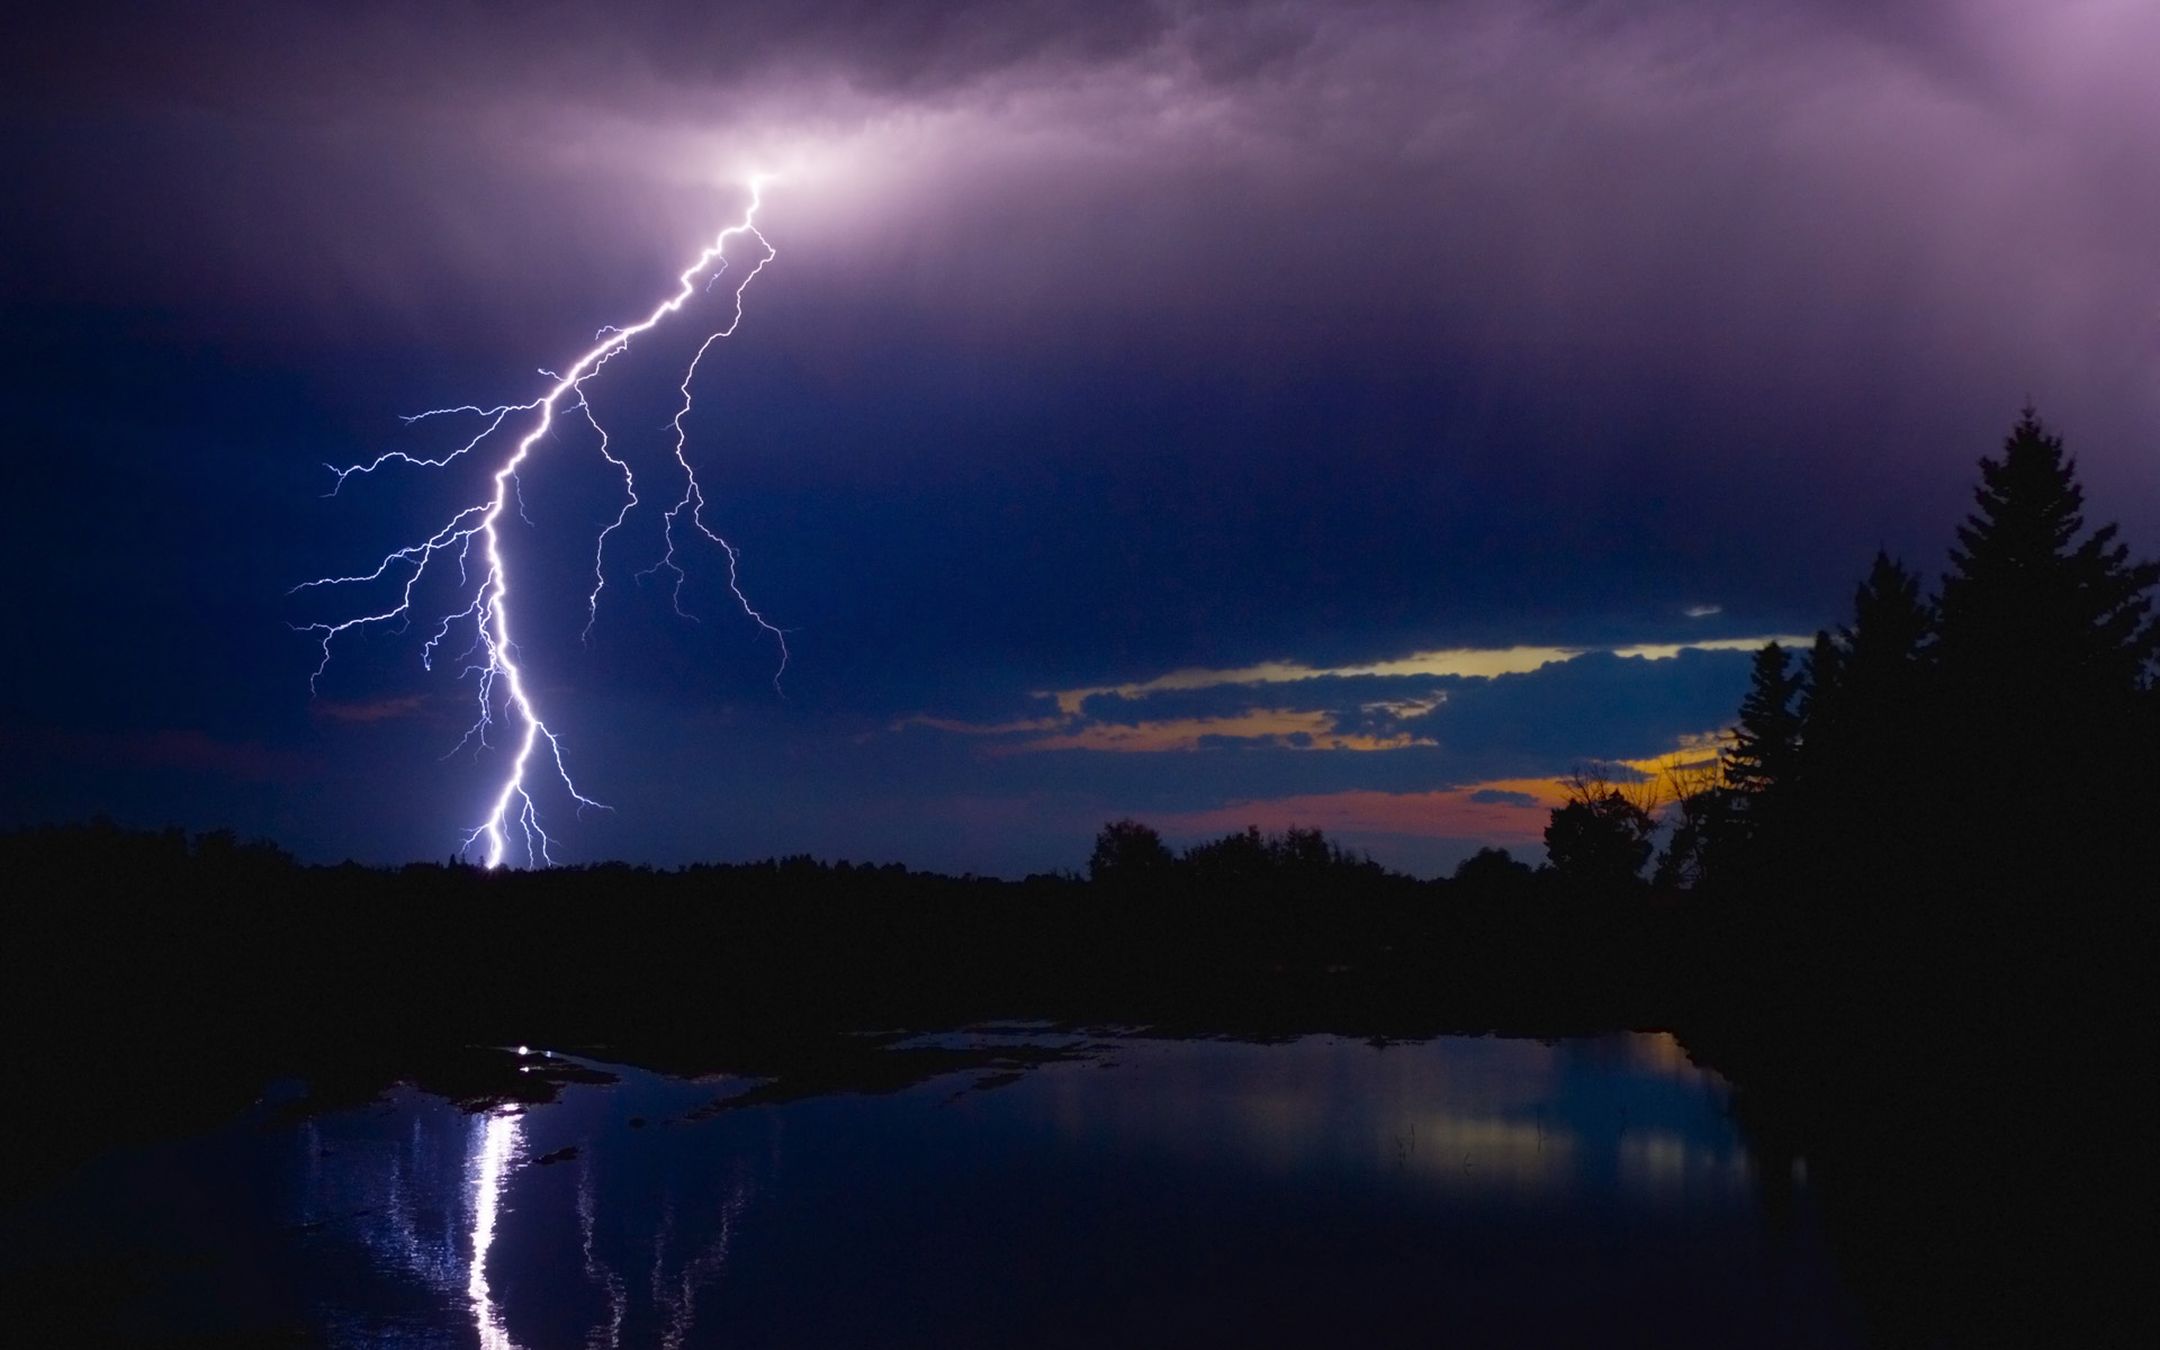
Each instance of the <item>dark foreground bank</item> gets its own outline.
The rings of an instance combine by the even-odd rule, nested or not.
[[[660,873],[615,867],[498,876],[463,867],[301,868],[271,848],[92,827],[9,836],[0,852],[14,895],[5,992],[30,1140],[6,1175],[18,1202],[115,1143],[207,1128],[232,1118],[280,1076],[307,1082],[306,1112],[365,1102],[401,1080],[469,1106],[549,1096],[575,1065],[533,1066],[505,1047],[541,1044],[665,1072],[756,1076],[774,1101],[831,1090],[888,1090],[962,1065],[950,1050],[899,1043],[900,1034],[1012,1019],[1145,1028],[1158,1035],[1270,1039],[1320,1031],[1380,1040],[1487,1031],[1545,1035],[1668,1028],[1737,1087],[1732,1110],[1767,1177],[1802,1157],[1841,1266],[1880,1344],[2137,1344],[2154,1328],[2141,1252],[2152,1231],[2153,1034],[2143,978],[2148,932],[2123,925],[2124,903],[2072,899],[1946,955],[1920,932],[1878,939],[1867,960],[1831,959],[1819,923],[1795,926],[1792,907],[1699,896],[1593,897],[1511,871],[1480,882],[1422,883],[1351,865],[1198,889],[1190,876],[1010,883],[798,862]],[[2110,924],[2105,943],[2073,916]]]

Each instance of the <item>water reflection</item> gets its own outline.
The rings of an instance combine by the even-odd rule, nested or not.
[[[667,1240],[674,1235],[676,1210],[672,1197],[664,1207],[661,1233],[655,1243],[652,1285],[652,1301],[664,1320],[665,1330],[660,1342],[665,1350],[674,1350],[683,1345],[695,1324],[699,1295],[725,1268],[739,1219],[749,1200],[747,1188],[738,1181],[712,1221],[715,1231],[691,1259],[684,1262],[671,1280],[666,1274]]]
[[[1698,1185],[1744,1188],[1754,1184],[1753,1164],[1746,1151],[1736,1144],[1722,1147],[1689,1139],[1670,1129],[1624,1130],[1617,1144],[1619,1176],[1630,1188],[1652,1196],[1670,1198]]]
[[[1668,1198],[1694,1184],[1745,1190],[1752,1175],[1747,1152],[1723,1121],[1724,1086],[1694,1067],[1671,1036],[1646,1034],[1590,1043],[1487,1039],[1450,1041],[1444,1055],[1425,1045],[1375,1046],[1321,1037],[1264,1050],[1233,1043],[1137,1043],[1119,1051],[1119,1071],[1132,1082],[1114,1092],[1079,1074],[1045,1083],[1060,1134],[1076,1144],[1173,1154],[1290,1175],[1323,1166],[1355,1175],[1385,1169],[1442,1190],[1500,1192],[1521,1199],[1617,1185]]]
[[[1547,1130],[1542,1123],[1436,1114],[1411,1120],[1407,1134],[1397,1143],[1401,1164],[1436,1184],[1453,1188],[1501,1188],[1519,1193],[1565,1186],[1575,1173],[1575,1138],[1568,1130]]]
[[[582,1268],[587,1280],[603,1292],[606,1300],[606,1315],[604,1323],[593,1336],[587,1338],[588,1345],[597,1341],[613,1350],[621,1345],[621,1332],[627,1306],[627,1291],[622,1277],[596,1254],[594,1241],[596,1207],[593,1168],[589,1155],[580,1159],[577,1201]]]
[[[376,1110],[308,1123],[299,1130],[295,1225],[315,1238],[314,1256],[324,1273],[359,1263],[366,1297],[354,1298],[349,1275],[320,1304],[321,1318],[339,1344],[436,1343],[419,1332],[439,1319],[424,1309],[461,1302],[472,1342],[487,1350],[553,1345],[678,1347],[695,1343],[704,1304],[725,1270],[758,1187],[757,1165],[777,1166],[776,1147],[734,1155],[662,1146],[652,1151],[596,1147],[593,1134],[611,1127],[631,1135],[609,1093],[583,1090],[547,1107],[500,1109],[467,1116],[442,1103],[402,1089]],[[712,1088],[637,1075],[636,1102],[671,1107],[677,1116],[710,1096]],[[571,1242],[575,1264],[560,1271],[562,1240]]]
[[[473,1132],[477,1139],[470,1168],[470,1200],[471,1224],[469,1268],[466,1289],[482,1350],[517,1350],[504,1328],[501,1311],[496,1307],[487,1275],[489,1250],[493,1244],[505,1178],[515,1162],[522,1135],[520,1117],[513,1111],[493,1111],[476,1119]]]
[[[1620,1325],[1645,1344],[1849,1344],[1833,1284],[1783,1164],[1777,1205],[1765,1207],[1748,1156],[1723,1113],[1723,1089],[1661,1036],[1551,1042],[1466,1038],[1385,1047],[1315,1036],[1281,1045],[1127,1039],[974,1092],[951,1077],[883,1095],[836,1095],[701,1114],[728,1087],[624,1071],[616,1084],[571,1087],[548,1105],[468,1115],[414,1091],[287,1131],[240,1130],[190,1148],[221,1151],[223,1172],[188,1161],[236,1211],[225,1240],[288,1252],[295,1321],[333,1344],[639,1347],[798,1345],[959,1346],[1419,1341],[1443,1326],[1457,1343],[1585,1343]],[[203,1282],[145,1316],[239,1331],[261,1303],[260,1275],[221,1305]],[[70,1196],[69,1222],[95,1222],[96,1204]]]

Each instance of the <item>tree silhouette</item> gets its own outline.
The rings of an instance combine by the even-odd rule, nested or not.
[[[1725,753],[1725,779],[1730,789],[1744,797],[1763,797],[1790,783],[1795,776],[1801,735],[1800,700],[1804,685],[1792,668],[1789,654],[1774,641],[1756,653],[1751,669],[1749,690],[1742,701],[1732,743]]]
[[[1921,594],[1919,578],[1879,550],[1866,579],[1855,590],[1851,622],[1820,633],[1807,659],[1795,829],[1837,846],[1832,851],[1816,850],[1816,867],[1839,871],[1846,882],[1894,871],[1906,851],[1924,796],[1939,789],[1940,757],[1933,752],[1928,710],[1932,706],[1934,609]]]
[[[1964,683],[2003,692],[2032,692],[2032,681],[2046,681],[2065,694],[2100,695],[2113,702],[2143,686],[2160,643],[2149,592],[2160,580],[2160,562],[2133,562],[2113,523],[2083,536],[2083,490],[2059,437],[2049,434],[2029,406],[2007,438],[2001,459],[1982,458],[1976,510],[1959,529],[1942,590],[1940,627],[1944,662]]]
[[[1714,802],[1695,803],[1689,810],[1694,836],[1677,841],[1701,855],[1697,870],[1758,878],[1778,867],[1785,851],[1778,827],[1788,820],[1800,763],[1805,685],[1784,648],[1772,642],[1756,653],[1732,738],[1721,756],[1723,783]]]
[[[1809,651],[1801,657],[1799,680],[1801,686],[1796,705],[1797,715],[1810,749],[1825,723],[1825,714],[1836,701],[1839,689],[1844,683],[1848,649],[1841,632],[1824,629],[1818,631]]]
[[[1630,890],[1640,879],[1641,870],[1652,854],[1657,823],[1650,811],[1597,772],[1579,769],[1567,785],[1569,801],[1553,811],[1544,835],[1548,858],[1555,874],[1566,883],[1586,892],[1609,892]]]
[[[1117,884],[1127,884],[1158,879],[1168,874],[1174,865],[1173,855],[1154,828],[1128,818],[1106,824],[1098,834],[1088,865],[1090,881]]]
[[[1483,893],[1498,893],[1521,889],[1534,873],[1528,865],[1516,860],[1506,848],[1487,846],[1461,861],[1452,874],[1452,881],[1466,888]]]
[[[1938,736],[1931,747],[1945,776],[1937,841],[1964,865],[1969,880],[2009,897],[2028,895],[2062,867],[2105,856],[2134,867],[2137,850],[2130,841],[2150,803],[2151,667],[2160,643],[2150,592],[2160,581],[2160,563],[2134,562],[2112,523],[2087,532],[2074,462],[2028,407],[2007,438],[2000,458],[1983,458],[1975,510],[1960,528],[1940,600],[1937,654],[1941,702],[1930,714]]]
[[[1660,890],[1696,888],[1709,878],[1717,860],[1716,851],[1729,836],[1734,794],[1724,786],[1719,761],[1711,760],[1706,767],[1685,774],[1674,772],[1672,797],[1677,809],[1672,835],[1659,856],[1652,883]]]
[[[1286,869],[1312,872],[1359,865],[1358,859],[1328,839],[1321,829],[1290,826],[1279,837],[1271,840],[1272,850],[1280,866]]]
[[[1867,577],[1855,592],[1852,623],[1839,628],[1833,648],[1840,653],[1828,688],[1815,691],[1816,703],[1830,705],[1811,718],[1808,734],[1812,742],[1819,734],[1818,727],[1840,716],[1866,717],[1888,708],[1911,708],[1921,697],[1936,621],[1933,607],[1921,596],[1919,578],[1879,550]]]
[[[1274,859],[1267,840],[1256,826],[1249,826],[1244,830],[1188,849],[1183,860],[1196,881],[1206,886],[1231,887],[1252,885],[1268,877],[1274,869]]]

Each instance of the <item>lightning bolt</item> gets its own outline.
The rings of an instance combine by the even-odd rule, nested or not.
[[[686,419],[693,408],[692,388],[698,365],[715,342],[733,335],[743,319],[745,291],[777,252],[755,225],[766,177],[754,176],[747,183],[749,198],[739,222],[726,227],[677,275],[677,289],[637,323],[601,328],[591,346],[561,373],[541,371],[552,383],[537,400],[486,407],[474,404],[432,409],[403,418],[408,425],[445,417],[477,417],[483,425],[469,440],[436,458],[391,450],[368,461],[331,469],[333,497],[355,476],[370,475],[392,464],[438,470],[477,452],[507,425],[524,424],[525,432],[493,472],[487,500],[462,508],[426,538],[385,554],[369,571],[302,582],[290,593],[391,581],[394,604],[347,618],[292,625],[320,637],[321,659],[309,681],[313,691],[330,662],[337,637],[373,626],[410,623],[418,586],[440,559],[455,557],[464,605],[442,617],[421,647],[422,667],[432,671],[439,648],[461,624],[470,624],[474,637],[461,676],[476,677],[478,716],[459,744],[489,748],[489,733],[501,719],[511,725],[516,746],[485,819],[463,835],[462,852],[482,848],[487,868],[503,865],[515,838],[522,843],[526,864],[551,865],[553,840],[542,826],[529,779],[541,758],[580,810],[606,807],[579,790],[565,762],[562,740],[538,712],[512,635],[510,578],[499,527],[513,502],[523,519],[518,473],[561,416],[581,415],[599,436],[599,454],[623,476],[625,504],[594,542],[594,575],[584,636],[589,641],[606,581],[606,544],[641,502],[631,465],[612,451],[607,433],[585,396],[584,384],[642,335],[676,313],[729,269],[728,246],[739,239],[754,240],[761,253],[734,284],[732,310],[724,326],[708,335],[689,362],[679,387],[681,401],[671,422],[674,458],[683,475],[683,493],[662,517],[663,558],[639,577],[666,570],[675,574],[672,603],[687,618],[680,596],[686,576],[677,555],[676,527],[684,520],[727,557],[728,587],[748,619],[775,638],[780,654],[775,689],[789,659],[785,632],[754,607],[740,585],[740,551],[704,521],[705,496],[687,453]]]

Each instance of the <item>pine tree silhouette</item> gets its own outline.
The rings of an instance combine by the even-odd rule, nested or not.
[[[1791,828],[1815,841],[1812,869],[1831,903],[1856,899],[1861,888],[1904,884],[1923,853],[1916,830],[1930,796],[1941,791],[1942,761],[1932,751],[1934,614],[1915,575],[1879,550],[1867,577],[1855,590],[1851,622],[1820,633],[1807,659],[1798,786],[1800,799]]]
[[[1749,689],[1742,703],[1732,744],[1725,753],[1725,778],[1734,791],[1748,797],[1768,797],[1792,781],[1798,762],[1801,727],[1800,703],[1804,685],[1793,668],[1788,651],[1772,642],[1756,653],[1751,669]]]
[[[1855,591],[1852,622],[1820,634],[1806,662],[1806,697],[1802,709],[1804,770],[1814,792],[1848,792],[1869,781],[1904,780],[1915,756],[1914,727],[1925,703],[1931,677],[1935,621],[1932,606],[1921,596],[1919,578],[1879,550],[1868,576]]]
[[[2097,698],[2108,706],[2083,710],[2096,715],[2118,715],[2120,703],[2143,685],[2160,644],[2160,627],[2153,624],[2151,589],[2160,582],[2160,562],[2133,562],[2113,523],[2084,535],[2083,492],[2060,438],[2049,433],[2028,406],[2007,439],[2001,459],[1981,459],[1982,483],[1975,493],[1978,508],[1958,530],[1939,610],[1943,663],[1962,687],[2026,704],[2068,705],[2072,700]]]
[[[1932,712],[1939,735],[1932,749],[1947,776],[1940,844],[1980,884],[1990,884],[2007,899],[2042,888],[2066,868],[2096,874],[2095,859],[2125,857],[2126,807],[2146,795],[2150,674],[2160,637],[2149,592],[2160,582],[2160,564],[2132,560],[2113,523],[2087,532],[2074,462],[2028,407],[2012,430],[2000,458],[1983,458],[1975,511],[1960,528],[1942,590],[1937,653],[1942,701]]]

